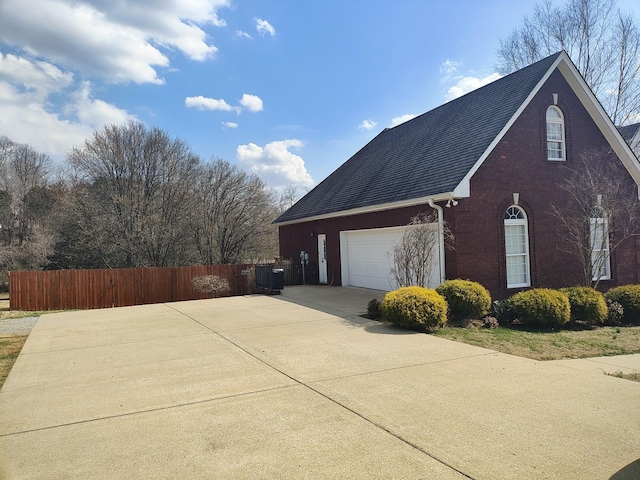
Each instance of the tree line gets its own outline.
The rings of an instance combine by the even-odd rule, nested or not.
[[[255,175],[249,174],[227,161],[215,158],[204,161],[180,139],[172,138],[163,130],[135,121],[122,125],[108,125],[98,130],[82,145],[71,149],[62,165],[55,167],[51,158],[27,145],[16,144],[6,137],[0,137],[0,271],[36,269],[126,268],[130,267],[255,262],[271,259],[278,254],[277,231],[271,222],[294,200],[297,193],[293,186],[278,195]]]

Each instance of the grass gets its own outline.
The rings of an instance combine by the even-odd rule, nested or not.
[[[0,389],[4,383],[28,336],[18,335],[2,335],[0,338]],[[57,311],[33,311],[9,310],[9,297],[8,293],[0,293],[0,321],[10,319],[29,317],[38,317],[46,313],[54,313]]]
[[[620,372],[615,372],[613,373],[608,373],[607,375],[615,377],[629,380],[633,381],[640,382],[640,373],[631,373],[627,374]]]
[[[41,311],[30,311],[14,310],[10,310],[9,297],[9,293],[0,293],[0,320],[19,318],[30,317],[38,317],[44,314],[49,313],[55,313],[63,310]]]
[[[532,332],[516,329],[500,327],[495,329],[447,327],[435,332],[436,336],[494,350],[505,353],[537,360],[550,360],[583,358],[640,353],[640,327],[605,327],[592,330],[580,330],[574,331],[568,330],[556,332]]]
[[[0,336],[0,389],[5,381],[28,336],[6,335],[8,336]]]

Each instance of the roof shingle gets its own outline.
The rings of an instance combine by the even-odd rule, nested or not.
[[[431,196],[453,191],[513,116],[561,53],[559,52],[395,127],[383,131],[277,219],[275,223],[289,222],[349,210]]]

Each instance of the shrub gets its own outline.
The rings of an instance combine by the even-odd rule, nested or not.
[[[376,320],[380,319],[382,315],[381,308],[381,303],[375,298],[370,300],[367,307],[367,318]]]
[[[404,287],[386,294],[381,304],[382,315],[383,319],[401,327],[419,330],[432,330],[445,324],[447,319],[447,305],[445,299],[434,290],[421,287]]]
[[[447,302],[449,311],[449,315],[452,320],[459,322],[468,319],[481,319],[487,314],[491,304],[491,298],[489,292],[479,283],[466,280],[457,279],[455,280],[447,280],[436,288],[437,292],[444,297]]]
[[[570,321],[571,315],[570,304],[567,295],[559,291],[550,289],[540,288],[521,292],[514,295],[509,301],[510,309],[515,318],[519,319],[522,324],[528,327],[543,329],[552,329],[559,328]]]
[[[571,311],[571,316],[572,320],[581,320],[586,322],[591,325],[600,325],[604,323],[607,318],[608,308],[603,294],[590,287],[583,286],[579,287],[560,288],[560,291],[566,294],[569,300]]]
[[[609,301],[619,303],[623,309],[623,323],[640,323],[640,285],[624,285],[610,290],[605,294],[605,298]]]
[[[213,275],[206,275],[204,276],[194,277],[191,281],[192,289],[197,292],[202,293],[210,293],[217,297],[226,294],[231,290],[228,282],[226,279]]]
[[[618,326],[622,324],[622,320],[624,316],[624,309],[620,303],[610,300],[606,301],[608,309],[607,324],[614,326]]]
[[[489,311],[489,315],[495,318],[500,322],[510,323],[513,319],[509,307],[509,300],[494,300],[491,305]]]

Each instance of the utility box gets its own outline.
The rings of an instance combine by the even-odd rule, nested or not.
[[[277,268],[273,268],[275,269],[272,269],[272,287],[270,287],[274,290],[280,290],[284,289],[284,269]]]
[[[284,270],[279,268],[274,268],[269,265],[258,265],[255,267],[256,287],[258,291],[265,293],[277,294],[280,290],[284,289]]]

